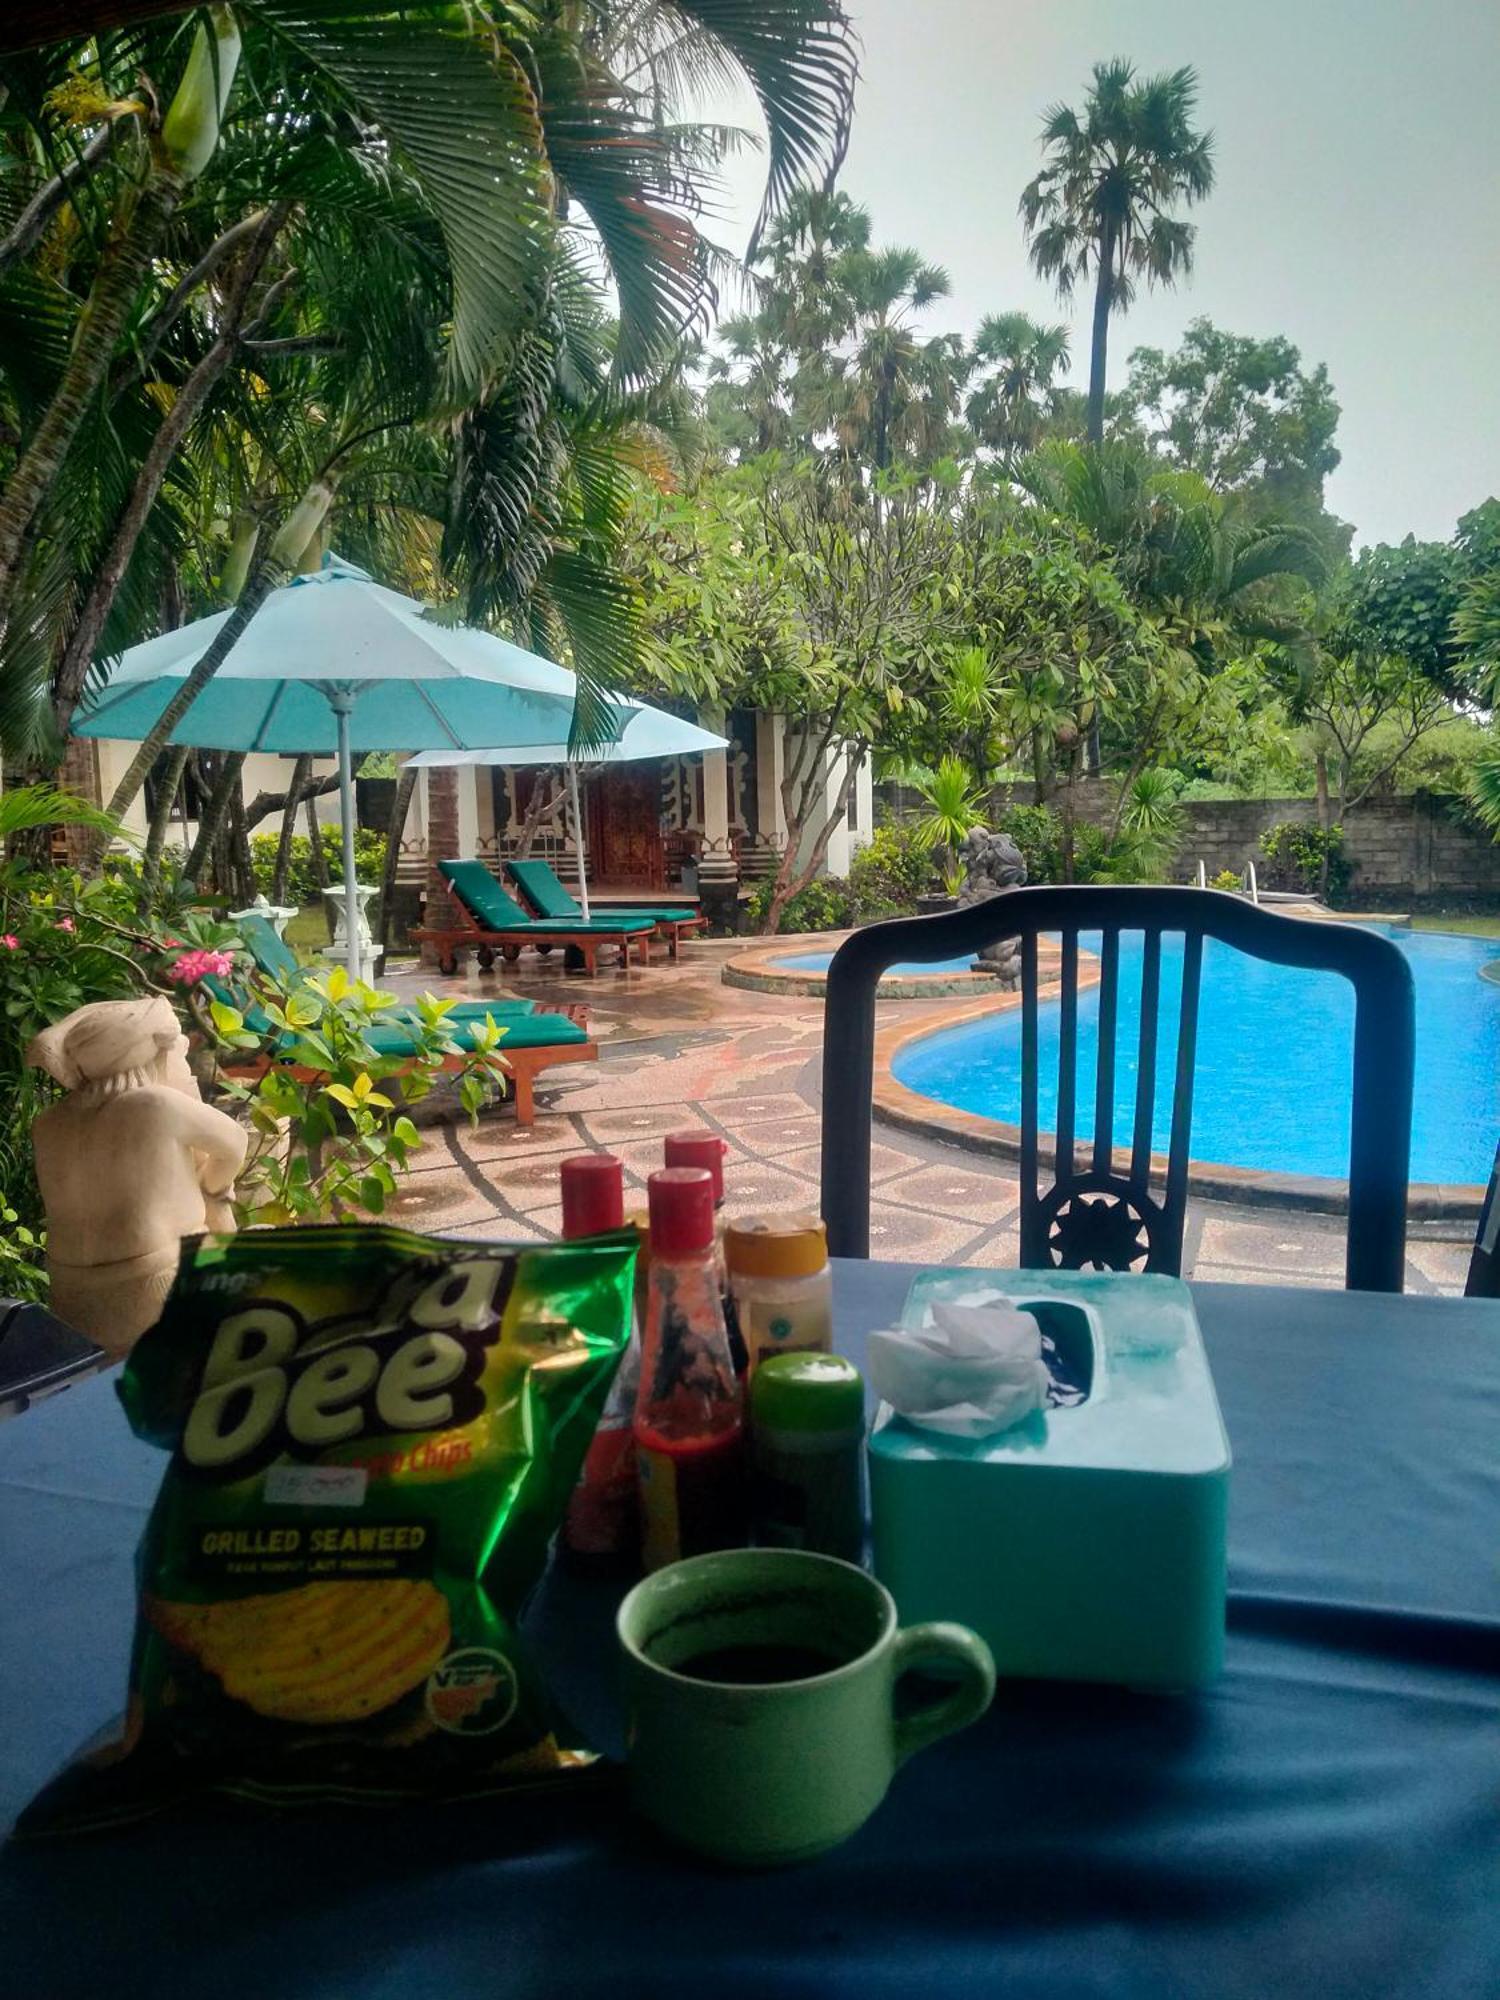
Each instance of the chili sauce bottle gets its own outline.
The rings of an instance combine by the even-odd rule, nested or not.
[[[742,1544],[747,1536],[748,1505],[743,1392],[732,1361],[722,1307],[716,1256],[712,1177],[702,1168],[666,1168],[648,1179],[651,1264],[641,1370],[633,1423],[643,1530],[643,1560],[648,1571],[690,1555]]]
[[[742,1334],[725,1256],[725,1226],[722,1217],[725,1195],[723,1162],[727,1149],[726,1142],[716,1134],[699,1128],[690,1128],[665,1135],[664,1160],[666,1167],[696,1167],[706,1169],[712,1177],[716,1217],[715,1246],[724,1315],[735,1372],[743,1385],[748,1372],[748,1352]]]
[[[641,1348],[637,1326],[623,1354],[563,1518],[559,1539],[561,1551],[571,1569],[612,1574],[634,1571],[639,1565],[640,1521],[632,1416],[640,1376]],[[624,1228],[622,1162],[606,1152],[567,1157],[561,1162],[562,1234],[566,1242]]]

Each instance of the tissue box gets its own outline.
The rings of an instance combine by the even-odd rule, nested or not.
[[[1002,1674],[1184,1689],[1207,1683],[1220,1668],[1223,1647],[1230,1454],[1189,1290],[1179,1279],[1127,1274],[987,1274],[970,1270],[927,1272],[913,1284],[902,1319],[909,1328],[929,1324],[933,1298],[977,1305],[1002,1296],[1036,1313],[1055,1349],[1061,1395],[1075,1397],[987,1440],[951,1439],[920,1430],[881,1404],[868,1442],[875,1571],[895,1597],[903,1623],[953,1618],[984,1636]]]

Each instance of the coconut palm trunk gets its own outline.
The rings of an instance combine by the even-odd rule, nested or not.
[[[1087,439],[1092,446],[1103,442],[1105,408],[1109,322],[1113,304],[1115,233],[1111,224],[1106,226],[1099,248],[1092,326],[1089,394],[1087,410]]]

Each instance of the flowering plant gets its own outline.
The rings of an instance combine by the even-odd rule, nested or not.
[[[493,1019],[467,1024],[461,1044],[446,1019],[453,1003],[428,997],[408,1007],[349,976],[342,967],[285,985],[257,972],[241,976],[236,995],[243,1006],[213,998],[202,1012],[231,1070],[244,1066],[223,1084],[228,1096],[245,1106],[254,1137],[251,1156],[239,1177],[237,1211],[241,1220],[268,1223],[337,1220],[362,1213],[382,1214],[421,1139],[406,1109],[429,1094],[443,1071],[457,1072],[460,1099],[472,1122],[488,1097],[504,1091],[503,1030]],[[382,1047],[379,1029],[399,1029],[399,1051]],[[256,1059],[269,1062],[258,1076],[246,1074]]]

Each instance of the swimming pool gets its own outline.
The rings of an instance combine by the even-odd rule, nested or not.
[[[1274,1172],[1342,1178],[1347,1176],[1354,1002],[1349,984],[1336,975],[1268,965],[1209,940],[1204,954],[1191,1151],[1195,1159]],[[1497,955],[1494,940],[1377,926],[1398,944],[1412,966],[1416,992],[1416,1083],[1411,1178],[1421,1182],[1482,1183],[1488,1178],[1500,1129],[1500,986],[1479,977],[1479,968]],[[944,1104],[1016,1125],[1020,1116],[1020,1009],[909,1042],[895,1057],[891,1073],[907,1088]],[[1133,1117],[1140,992],[1141,938],[1122,934],[1116,1051],[1116,1143],[1126,1142]],[[1166,938],[1162,950],[1161,1016],[1153,1145],[1164,1152],[1168,1141],[1182,958],[1181,941]],[[1045,1130],[1055,1121],[1059,1009],[1054,1002],[1039,1009],[1039,1117]],[[1099,1052],[1097,989],[1079,994],[1078,1102],[1091,1107]]]

